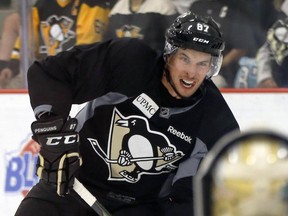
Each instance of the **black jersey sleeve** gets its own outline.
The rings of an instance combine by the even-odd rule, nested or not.
[[[105,94],[111,91],[122,93],[128,96],[133,94],[138,89],[145,86],[151,77],[154,77],[152,67],[153,69],[155,55],[151,49],[138,40],[128,40],[107,41],[91,45],[77,46],[71,50],[62,52],[55,56],[51,56],[41,61],[35,61],[28,71],[28,87],[31,104],[33,109],[41,105],[50,105],[55,113],[59,115],[67,116],[70,110],[72,104],[80,104],[96,98]]]

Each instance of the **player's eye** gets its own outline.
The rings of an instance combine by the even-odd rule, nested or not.
[[[198,65],[202,67],[209,67],[210,63],[206,61],[204,62],[200,62]]]
[[[185,56],[180,56],[180,60],[186,64],[189,64],[191,62],[189,58]]]

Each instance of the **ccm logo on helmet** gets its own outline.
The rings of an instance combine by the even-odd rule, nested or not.
[[[71,134],[73,135],[57,136],[51,137],[47,137],[47,141],[46,144],[49,145],[58,145],[60,142],[66,144],[71,144],[79,141],[79,135],[77,134]]]
[[[194,37],[193,40],[194,41],[202,43],[209,44],[210,41],[208,40],[204,40],[206,39]]]

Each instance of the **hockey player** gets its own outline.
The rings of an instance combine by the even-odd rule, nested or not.
[[[238,124],[222,95],[210,78],[218,73],[221,63],[224,44],[221,34],[215,22],[209,17],[204,17],[191,13],[185,13],[177,18],[167,30],[164,53],[153,50],[139,39],[119,39],[100,42],[93,45],[78,46],[73,49],[34,63],[28,71],[28,83],[31,102],[37,120],[32,125],[33,138],[42,145],[37,164],[37,173],[41,181],[34,186],[19,206],[16,215],[55,215],[95,215],[89,206],[74,198],[75,193],[72,189],[75,175],[95,197],[114,215],[150,215],[193,215],[192,181],[201,160],[218,139],[228,132],[239,129]],[[75,118],[68,118],[71,104],[79,104],[88,102]]]

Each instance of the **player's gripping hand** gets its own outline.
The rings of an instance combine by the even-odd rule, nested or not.
[[[127,151],[126,150],[122,150],[121,149],[120,154],[117,161],[118,161],[118,164],[122,166],[128,166],[132,164],[131,160],[132,158],[131,154]]]
[[[38,142],[41,146],[38,158],[37,165],[37,173],[38,177],[47,183],[57,186],[57,192],[59,196],[64,196],[69,193],[73,186],[74,182],[74,175],[75,173],[81,165],[82,161],[79,152],[79,134],[75,131],[77,124],[77,119],[71,118],[65,122],[62,118],[56,116],[52,118],[38,120],[32,123],[31,127],[33,135],[33,139]]]

